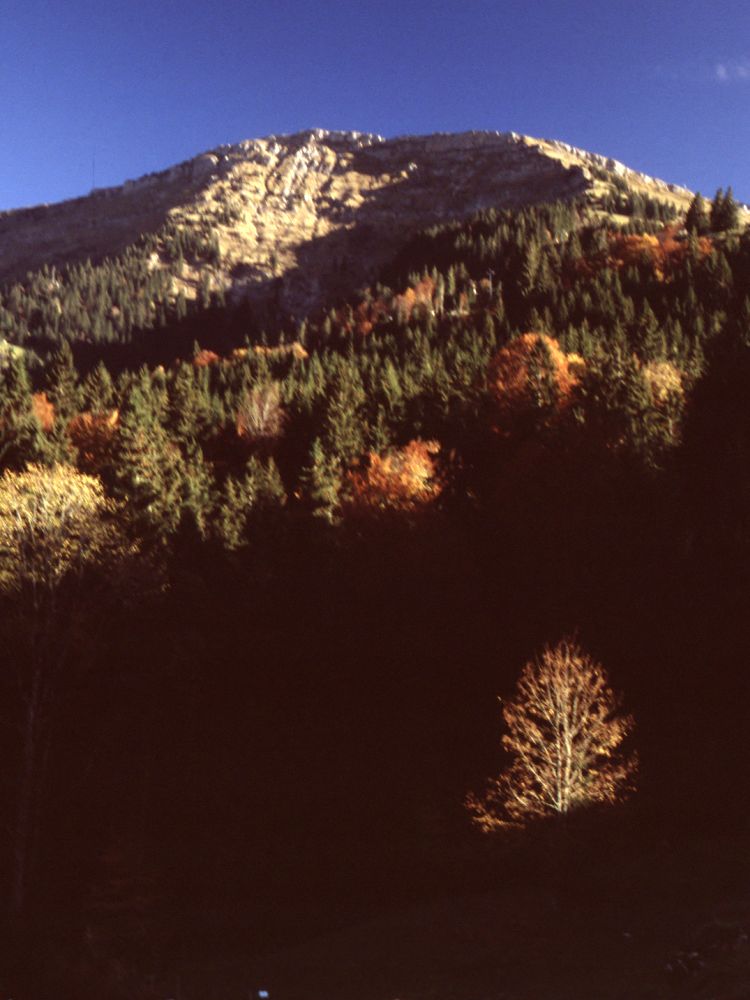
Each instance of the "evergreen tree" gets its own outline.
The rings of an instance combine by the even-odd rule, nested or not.
[[[21,470],[28,464],[40,461],[48,450],[44,433],[34,412],[28,373],[23,359],[19,354],[11,353],[4,366],[0,370],[0,467]]]
[[[729,231],[737,228],[739,221],[739,208],[734,198],[731,185],[725,193],[719,188],[711,204],[710,219],[710,226],[712,231],[717,232]]]
[[[198,447],[198,443],[207,422],[208,400],[197,383],[193,366],[189,364],[181,364],[174,378],[169,395],[169,411],[168,426],[176,438],[184,447],[188,454],[194,454]]]
[[[341,373],[329,402],[324,423],[323,436],[326,452],[345,465],[351,463],[363,452],[365,441],[361,410],[365,400],[365,394],[361,379],[356,370],[351,367]]]
[[[240,479],[230,475],[224,484],[223,495],[218,510],[216,520],[216,531],[221,544],[230,551],[238,549],[247,543],[247,531],[248,515],[252,502],[252,491],[248,489],[247,478]]]
[[[68,435],[68,427],[71,420],[79,411],[81,399],[77,372],[69,343],[65,340],[51,360],[47,376],[47,392],[54,409],[54,421],[47,439],[47,460],[53,463],[73,463],[75,459],[75,451]]]
[[[182,466],[182,484],[181,529],[203,541],[207,538],[216,500],[213,474],[200,449],[196,448]]]
[[[635,338],[639,355],[644,361],[663,356],[665,349],[665,341],[657,318],[647,300],[644,304],[636,329]]]
[[[243,478],[229,477],[226,481],[216,520],[217,533],[224,547],[231,550],[236,549],[247,543],[252,522],[268,526],[270,516],[277,512],[285,505],[287,497],[277,465],[271,457],[264,463],[254,455],[248,460]]]
[[[651,366],[643,367],[635,357],[613,350],[606,353],[599,351],[591,359],[577,390],[574,411],[585,432],[588,441],[602,456],[613,455],[624,461],[624,468],[659,469],[669,450],[675,443],[682,412],[683,397],[680,389],[658,393],[649,377]],[[670,374],[670,365],[661,365]]]
[[[250,512],[255,516],[277,510],[286,504],[286,494],[277,464],[272,457],[263,462],[256,456],[251,456],[246,466],[244,490],[249,502]]]
[[[530,350],[528,366],[528,381],[535,422],[538,427],[542,425],[554,410],[558,399],[558,391],[555,367],[546,338],[542,336],[536,338]]]
[[[141,534],[152,540],[164,541],[175,534],[181,522],[184,499],[185,466],[179,449],[171,442],[154,412],[154,401],[146,396],[137,385],[124,402],[119,422],[114,479],[114,493],[127,503],[127,508]]]
[[[78,375],[74,362],[72,351],[69,343],[65,340],[52,359],[48,370],[47,389],[48,395],[55,408],[55,414],[56,422],[66,425],[73,416],[78,412],[80,405],[80,394],[78,382]]]
[[[707,209],[705,201],[698,191],[694,197],[687,211],[685,223],[685,228],[689,234],[704,235],[710,230],[710,223]]]
[[[311,507],[313,515],[332,524],[335,519],[339,504],[339,498],[342,484],[340,466],[325,450],[320,438],[316,438],[312,446],[308,464],[303,471],[301,479],[304,495]]]
[[[115,394],[112,379],[105,365],[100,361],[85,379],[82,388],[82,395],[85,406],[95,414],[105,413],[113,408],[115,403]]]

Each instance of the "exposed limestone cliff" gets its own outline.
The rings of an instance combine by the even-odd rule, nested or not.
[[[691,195],[685,189],[643,176],[610,159],[555,142],[531,139],[514,133],[474,132],[390,139],[353,132],[330,132],[319,129],[289,136],[275,136],[223,146],[164,171],[62,203],[0,213],[0,281],[18,279],[39,266],[116,255],[144,233],[158,231],[167,221],[179,227],[211,229],[218,240],[222,258],[211,270],[211,281],[236,296],[272,291],[281,307],[298,314],[367,280],[409,234],[432,223],[463,217],[488,206],[515,207],[534,202],[585,196],[594,204],[617,183],[685,207]],[[194,294],[202,276],[187,266],[180,283],[188,296]]]

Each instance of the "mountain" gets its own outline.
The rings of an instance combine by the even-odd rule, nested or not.
[[[68,201],[0,213],[0,282],[19,280],[42,267],[115,257],[147,233],[156,237],[148,264],[153,268],[166,266],[170,241],[180,232],[211,242],[217,251],[208,269],[212,285],[238,297],[272,292],[279,308],[299,316],[335,296],[346,294],[372,277],[411,233],[437,223],[464,218],[490,207],[516,208],[539,202],[585,199],[594,212],[626,210],[633,198],[653,200],[684,210],[692,197],[687,189],[645,176],[609,158],[580,150],[561,142],[535,139],[513,133],[471,132],[385,139],[376,135],[319,129],[286,136],[275,136],[219,147],[176,166]],[[199,267],[186,265],[173,289],[195,298],[206,273],[205,261]]]
[[[750,555],[750,233],[729,192],[684,218],[689,193],[564,145],[497,133],[400,139],[318,132],[228,146],[120,188],[0,216],[0,615],[5,660],[0,778],[8,827],[0,868],[12,893],[0,945],[2,995],[114,1000],[172,996],[378,998],[746,997],[750,912],[741,892],[748,879],[747,608]],[[566,634],[581,648],[560,671],[574,694],[535,709],[523,691]],[[529,745],[555,779],[583,754],[592,762],[571,809],[555,793],[540,800]],[[629,715],[617,723],[642,767],[613,773],[609,682]],[[509,707],[539,732],[515,737]],[[561,765],[560,717],[573,735]]]

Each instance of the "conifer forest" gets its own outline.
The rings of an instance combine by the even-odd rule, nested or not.
[[[222,251],[210,231],[167,224],[110,258],[38,270],[0,288],[0,591],[3,658],[0,775],[2,793],[0,986],[8,997],[137,998],[357,997],[548,996],[527,977],[526,992],[491,993],[497,946],[510,984],[517,955],[608,955],[625,970],[632,947],[655,992],[625,986],[613,996],[701,997],[707,968],[734,983],[736,923],[710,895],[725,885],[725,903],[748,875],[750,591],[750,232],[729,189],[680,213],[673,204],[622,189],[596,211],[582,200],[482,211],[470,218],[425,229],[410,238],[370,285],[305,317],[282,313],[273,297],[239,301],[211,278]],[[436,929],[428,962],[417,959],[421,939],[403,913],[439,929],[458,906],[478,954],[463,993],[437,989],[429,975],[450,981],[459,963]],[[409,972],[368,974],[363,943],[345,929],[368,926],[401,942]],[[665,900],[687,919],[639,943]],[[695,926],[711,924],[731,940],[727,947],[691,943]],[[173,289],[186,266],[204,274],[195,299]],[[317,937],[333,943],[328,957],[304,952]],[[545,907],[550,945],[530,915]],[[690,954],[709,964],[693,976]]]

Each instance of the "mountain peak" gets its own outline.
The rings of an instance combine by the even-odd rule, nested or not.
[[[552,140],[537,139],[511,132],[473,131],[386,138],[375,134],[315,128],[287,135],[275,135],[219,146],[177,165],[71,201],[0,213],[0,280],[16,280],[41,267],[117,255],[144,234],[158,234],[166,227],[196,231],[217,242],[220,257],[209,278],[235,296],[260,294],[273,286],[278,305],[297,315],[372,278],[398,245],[419,229],[491,208],[515,208],[544,201],[586,199],[593,212],[612,194],[634,193],[686,208],[691,196],[683,187],[647,177],[610,158]],[[181,282],[185,295],[194,296],[204,275],[186,266]],[[153,266],[160,266],[160,253],[155,252]]]

